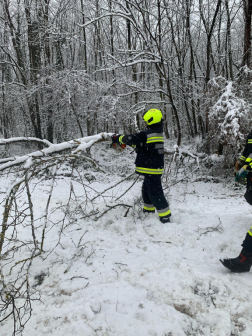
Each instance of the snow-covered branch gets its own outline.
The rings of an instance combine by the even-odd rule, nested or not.
[[[175,148],[165,148],[164,150],[164,154],[169,155],[173,155],[175,154],[179,156],[185,156],[185,157],[189,156],[197,160],[199,159],[203,159],[207,157],[207,154],[203,153],[199,153],[192,151],[190,151],[186,149],[180,149],[177,147]]]
[[[16,137],[14,138],[4,139],[0,139],[0,146],[3,145],[18,143],[27,142],[32,142],[42,144],[48,147],[52,145],[52,143],[45,139],[40,139],[32,137]]]
[[[63,152],[68,150],[72,150],[71,154],[75,154],[85,150],[91,147],[94,143],[107,140],[110,140],[110,136],[114,133],[101,133],[96,135],[95,135],[60,143],[58,144],[52,144],[46,140],[41,140],[41,142],[45,144],[49,147],[41,150],[40,150],[21,156],[12,157],[4,159],[2,159],[2,164],[0,164],[0,171],[25,163],[32,165],[32,159],[38,158],[46,156],[51,156],[57,153]],[[27,141],[34,141],[40,143],[37,138],[13,138],[7,139],[2,140],[2,144],[11,143],[18,143],[20,139],[20,142]]]
[[[89,21],[84,24],[76,24],[80,27],[83,28],[95,23],[100,20],[104,18],[114,16],[118,16],[126,19],[131,21],[132,24],[134,24],[134,21],[132,21],[131,16],[131,15],[124,12],[120,12],[118,11],[116,12],[111,12],[100,15],[100,16],[93,19]]]

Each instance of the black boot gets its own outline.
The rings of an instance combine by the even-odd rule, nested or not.
[[[231,259],[224,259],[219,261],[228,269],[232,272],[238,273],[245,272],[249,272],[252,264],[252,253],[247,251],[244,249],[243,248],[239,256],[235,258]]]
[[[160,219],[161,223],[165,224],[170,222],[170,217],[160,217]]]

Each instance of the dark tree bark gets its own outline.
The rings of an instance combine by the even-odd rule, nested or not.
[[[83,51],[84,65],[84,69],[87,70],[87,42],[86,29],[84,25],[85,23],[84,6],[83,0],[80,0],[81,6],[82,23],[83,27],[82,26],[83,38]]]
[[[242,64],[243,66],[246,65],[249,67],[250,67],[251,61],[251,28],[252,8],[252,0],[243,0],[244,8],[245,27],[244,32],[244,47]]]
[[[31,16],[30,9],[30,5],[27,0],[25,0],[25,11],[28,29],[27,31],[28,37],[28,45],[30,64],[30,72],[31,82],[36,85],[38,80],[38,77],[41,65],[41,53],[39,37],[39,21],[32,21]],[[33,98],[32,96],[29,102],[29,108],[31,120],[34,128],[36,137],[42,139],[42,135],[41,122],[39,101],[38,94],[39,93],[35,92]]]
[[[202,4],[203,6],[202,0],[199,0],[199,5],[200,15],[204,25],[207,37],[206,54],[206,69],[205,80],[205,84],[206,86],[210,79],[211,63],[211,54],[212,50],[211,41],[217,17],[222,1],[223,0],[218,0],[214,14],[211,24],[209,23],[211,22],[207,22],[204,14]],[[209,129],[209,112],[207,109],[206,114],[206,122],[205,120],[206,128],[206,133],[208,133]]]
[[[227,51],[228,55],[229,71],[229,76],[232,81],[234,79],[233,70],[232,50],[231,47],[231,24],[230,13],[229,9],[228,0],[225,0],[226,11],[227,15]]]
[[[190,133],[191,136],[194,137],[194,133],[193,129],[192,122],[188,106],[187,99],[185,92],[185,85],[183,71],[183,63],[181,59],[181,51],[176,42],[175,34],[172,20],[168,15],[168,18],[170,22],[172,39],[176,51],[176,55],[178,62],[178,71],[180,79],[180,83],[182,88],[181,90],[182,90],[183,101],[186,113],[187,119],[188,124]]]
[[[206,68],[205,83],[207,84],[210,79],[211,61],[211,52],[212,48],[211,45],[211,41],[213,33],[214,28],[219,10],[221,5],[222,0],[218,0],[214,14],[211,24],[208,21],[207,23],[203,10],[202,5],[202,0],[199,0],[199,5],[200,15],[204,25],[207,36],[206,56]]]

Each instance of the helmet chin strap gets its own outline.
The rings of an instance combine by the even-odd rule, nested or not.
[[[159,125],[163,124],[163,119],[159,122],[154,124],[148,125],[147,123],[147,128],[157,127],[155,126]]]

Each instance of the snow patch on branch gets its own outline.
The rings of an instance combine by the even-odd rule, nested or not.
[[[23,163],[26,161],[25,168],[29,168],[32,163],[31,158],[37,158],[50,155],[71,149],[76,149],[71,152],[75,154],[78,152],[83,151],[90,147],[98,141],[104,140],[109,140],[113,133],[101,133],[99,134],[69,141],[57,144],[50,144],[48,148],[40,150],[18,157],[11,157],[9,161],[0,165],[0,171],[4,170]],[[9,139],[5,139],[10,143],[15,141],[10,141],[13,139],[17,142],[16,138]],[[28,138],[23,138],[26,139]]]
[[[41,139],[33,137],[13,137],[15,138],[4,139],[0,139],[0,145],[4,145],[19,142],[35,142],[42,143],[48,147],[52,145],[52,143],[45,139]]]

